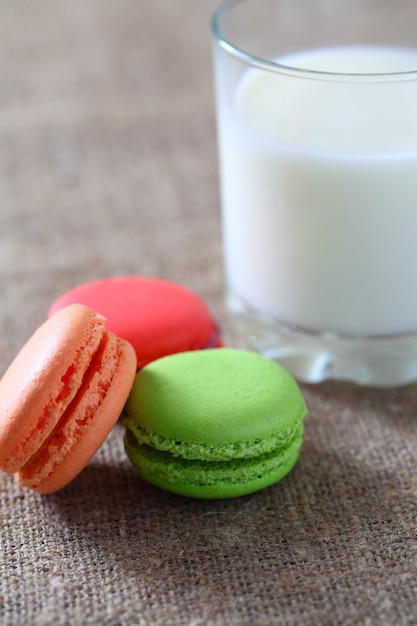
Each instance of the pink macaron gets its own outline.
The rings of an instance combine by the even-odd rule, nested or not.
[[[79,474],[99,448],[120,416],[130,391],[136,371],[136,356],[132,345],[105,329],[105,319],[86,306],[75,304],[62,309],[40,326],[19,352],[0,380],[0,469],[10,474],[14,474],[21,485],[43,494],[52,493],[64,487]]]
[[[49,315],[54,314],[63,307],[75,303],[82,303],[106,317],[108,330],[128,341],[135,349],[139,368],[156,359],[170,354],[193,350],[219,347],[223,345],[218,326],[202,298],[193,291],[179,284],[156,278],[137,276],[126,276],[102,279],[82,284],[61,295],[51,306]]]

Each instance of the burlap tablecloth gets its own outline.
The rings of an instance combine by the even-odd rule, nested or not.
[[[302,387],[310,410],[301,457],[294,471],[279,484],[254,495],[229,501],[196,501],[164,493],[140,480],[125,457],[119,424],[86,470],[66,490],[46,498],[20,489],[8,475],[0,476],[0,626],[127,625],[211,625],[243,624],[398,625],[417,624],[417,387],[377,391],[339,383]],[[0,0],[0,346],[1,372],[45,315],[52,300],[69,287],[97,277],[134,273],[159,276],[186,284],[204,296],[232,342],[223,308],[220,225],[209,25],[214,0]]]

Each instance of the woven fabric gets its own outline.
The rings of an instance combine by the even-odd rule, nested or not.
[[[404,625],[417,623],[417,388],[376,391],[339,383],[302,387],[310,409],[300,461],[287,478],[262,492],[229,501],[199,501],[171,495],[148,485],[135,474],[123,451],[123,429],[119,423],[89,466],[67,489],[47,497],[18,488],[12,477],[0,475],[0,626],[82,626],[247,625]],[[101,277],[134,273],[158,276],[183,283],[201,294],[224,327],[227,341],[232,342],[223,307],[220,219],[209,22],[216,3],[208,0],[166,2],[162,0],[18,0],[0,0],[0,364],[2,372],[38,324],[42,322],[53,299],[78,283]]]

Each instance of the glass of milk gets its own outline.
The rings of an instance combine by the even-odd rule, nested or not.
[[[282,363],[301,381],[316,382],[334,377],[374,386],[394,386],[417,381],[417,1],[399,0],[228,0],[219,7],[213,19],[215,78],[227,304],[238,342]]]

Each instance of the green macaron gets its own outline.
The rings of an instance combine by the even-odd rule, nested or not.
[[[304,424],[307,409],[298,385],[289,373],[275,362],[253,352],[225,348],[180,353],[157,360],[144,367],[137,375],[125,408],[125,448],[128,456],[137,472],[154,485],[178,494],[200,498],[227,498],[248,494],[273,484],[285,476],[297,461],[302,443]]]

